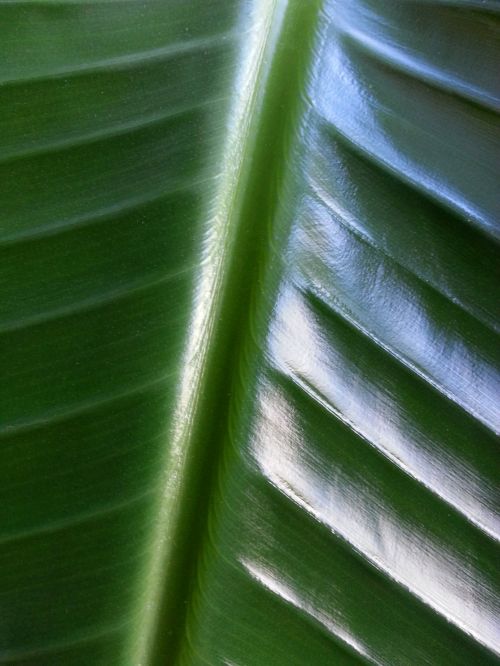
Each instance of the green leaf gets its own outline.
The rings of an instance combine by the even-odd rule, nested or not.
[[[494,664],[499,662],[498,373],[498,196],[500,12],[495,0],[98,0],[7,0],[0,4],[0,356],[0,663],[33,666],[144,666],[155,664],[258,666],[345,664]]]

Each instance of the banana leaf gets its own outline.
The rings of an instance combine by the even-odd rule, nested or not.
[[[493,0],[1,0],[0,19],[0,663],[21,666],[148,666],[152,665],[305,666],[360,664],[467,666],[500,663],[499,491],[499,289],[500,4]]]

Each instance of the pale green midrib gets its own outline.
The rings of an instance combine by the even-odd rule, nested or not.
[[[210,380],[214,342],[218,336],[220,315],[224,310],[230,278],[231,255],[235,245],[240,221],[239,209],[257,134],[256,129],[276,42],[287,0],[256,0],[255,7],[254,30],[250,31],[251,43],[235,87],[239,93],[229,114],[232,124],[222,157],[222,180],[214,199],[215,204],[209,217],[213,226],[213,232],[204,254],[201,273],[185,354],[171,438],[162,467],[164,491],[158,510],[158,517],[152,538],[153,556],[144,577],[150,580],[144,591],[145,606],[142,621],[131,639],[130,666],[146,666],[159,660],[161,652],[167,664],[175,651],[183,626],[172,627],[173,615],[172,610],[179,606],[180,600],[169,599],[169,590],[179,591],[179,581],[174,579],[178,573],[179,542],[183,543],[189,528],[185,523],[183,515],[187,493],[192,490],[188,481],[193,472],[189,469],[197,464],[196,432],[200,421],[204,421],[202,398],[205,390],[210,390]],[[167,641],[161,636],[172,630],[172,639]],[[182,587],[189,593],[189,583],[187,579]]]
[[[274,279],[269,291],[261,286],[268,283],[267,276],[272,261],[276,260],[275,241],[280,249],[288,239],[290,220],[278,222],[281,198],[288,180],[290,158],[296,147],[296,138],[300,136],[309,102],[304,93],[320,30],[322,0],[290,0],[279,22],[280,32],[271,41],[273,59],[262,85],[262,104],[258,107],[255,122],[259,130],[248,150],[249,176],[240,185],[242,201],[234,209],[237,241],[241,244],[246,226],[257,227],[253,234],[254,249],[245,253],[246,258],[253,257],[243,269],[234,264],[228,272],[223,306],[229,302],[233,277],[237,293],[232,295],[233,302],[243,293],[244,299],[233,305],[239,315],[234,327],[235,336],[229,339],[234,350],[224,349],[229,378],[224,377],[218,386],[228,385],[227,398],[211,421],[219,420],[219,424],[212,424],[212,443],[219,442],[217,468],[211,480],[209,501],[212,510],[217,501],[220,478],[218,474],[223,474],[227,451],[232,445],[231,432],[236,396],[241,385],[241,366],[245,364],[248,340],[254,341],[253,324],[268,293],[275,293]],[[200,654],[194,655],[190,642],[192,623],[199,624],[200,618],[196,614],[198,595],[204,596],[197,577],[203,570],[207,544],[211,544],[211,533],[207,516],[198,545],[196,579],[189,600],[189,615],[186,621],[186,634],[175,663],[181,665],[192,666],[193,660],[201,660]],[[224,306],[224,318],[219,328],[225,327],[227,311]],[[236,242],[234,248],[236,257],[241,249]],[[224,333],[219,330],[218,339],[224,339]]]
[[[192,590],[189,578],[194,578],[207,524],[207,507],[214,481],[214,472],[222,455],[224,438],[227,431],[229,400],[223,391],[234,375],[250,313],[253,290],[258,291],[259,267],[267,262],[266,231],[277,205],[281,173],[275,190],[272,185],[283,159],[283,151],[288,154],[291,124],[283,121],[283,107],[289,120],[304,102],[296,85],[306,70],[305,63],[310,45],[306,35],[317,25],[320,0],[254,0],[254,38],[249,47],[242,76],[236,81],[237,98],[230,117],[233,122],[222,158],[224,178],[215,198],[210,218],[212,235],[205,254],[192,324],[192,333],[187,346],[170,454],[165,464],[165,488],[154,538],[156,555],[149,571],[150,586],[146,592],[151,595],[142,627],[142,643],[132,664],[174,664],[182,644],[186,609]],[[173,634],[167,641],[165,636],[169,631]],[[284,108],[284,97],[289,102]]]

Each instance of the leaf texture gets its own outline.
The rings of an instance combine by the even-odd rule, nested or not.
[[[0,129],[0,367],[0,664],[65,665],[225,664],[235,666],[353,664],[497,664],[499,657],[498,385],[498,180],[500,24],[498,2],[432,0],[178,0],[31,1],[1,2]]]
[[[275,206],[268,220],[269,250],[263,254],[231,401],[228,438],[213,497],[181,661],[185,664],[491,664],[499,662],[498,384],[498,214],[494,180],[498,177],[498,13],[493,5],[480,8],[472,3],[354,1],[325,3],[315,8],[311,42],[299,41],[313,6],[290,3],[276,75],[284,78],[289,70],[291,44],[304,50],[302,86],[287,89],[288,118],[275,117],[269,153],[277,155],[268,170],[276,175],[269,192]],[[255,202],[264,195],[257,189],[247,195]]]
[[[239,1],[113,2],[4,2],[0,4],[0,107],[0,194],[1,366],[0,491],[0,664],[144,664],[162,585],[156,562],[172,527],[169,514],[164,519],[165,473],[173,450],[172,423],[206,237],[211,227],[212,195],[221,176],[232,89],[252,26],[252,16]]]

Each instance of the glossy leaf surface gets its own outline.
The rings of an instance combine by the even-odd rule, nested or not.
[[[101,2],[1,3],[0,128],[1,423],[0,444],[0,664],[231,664],[239,666],[333,664],[495,664],[499,656],[498,381],[498,276],[499,14],[497,2],[380,1],[121,0]]]

